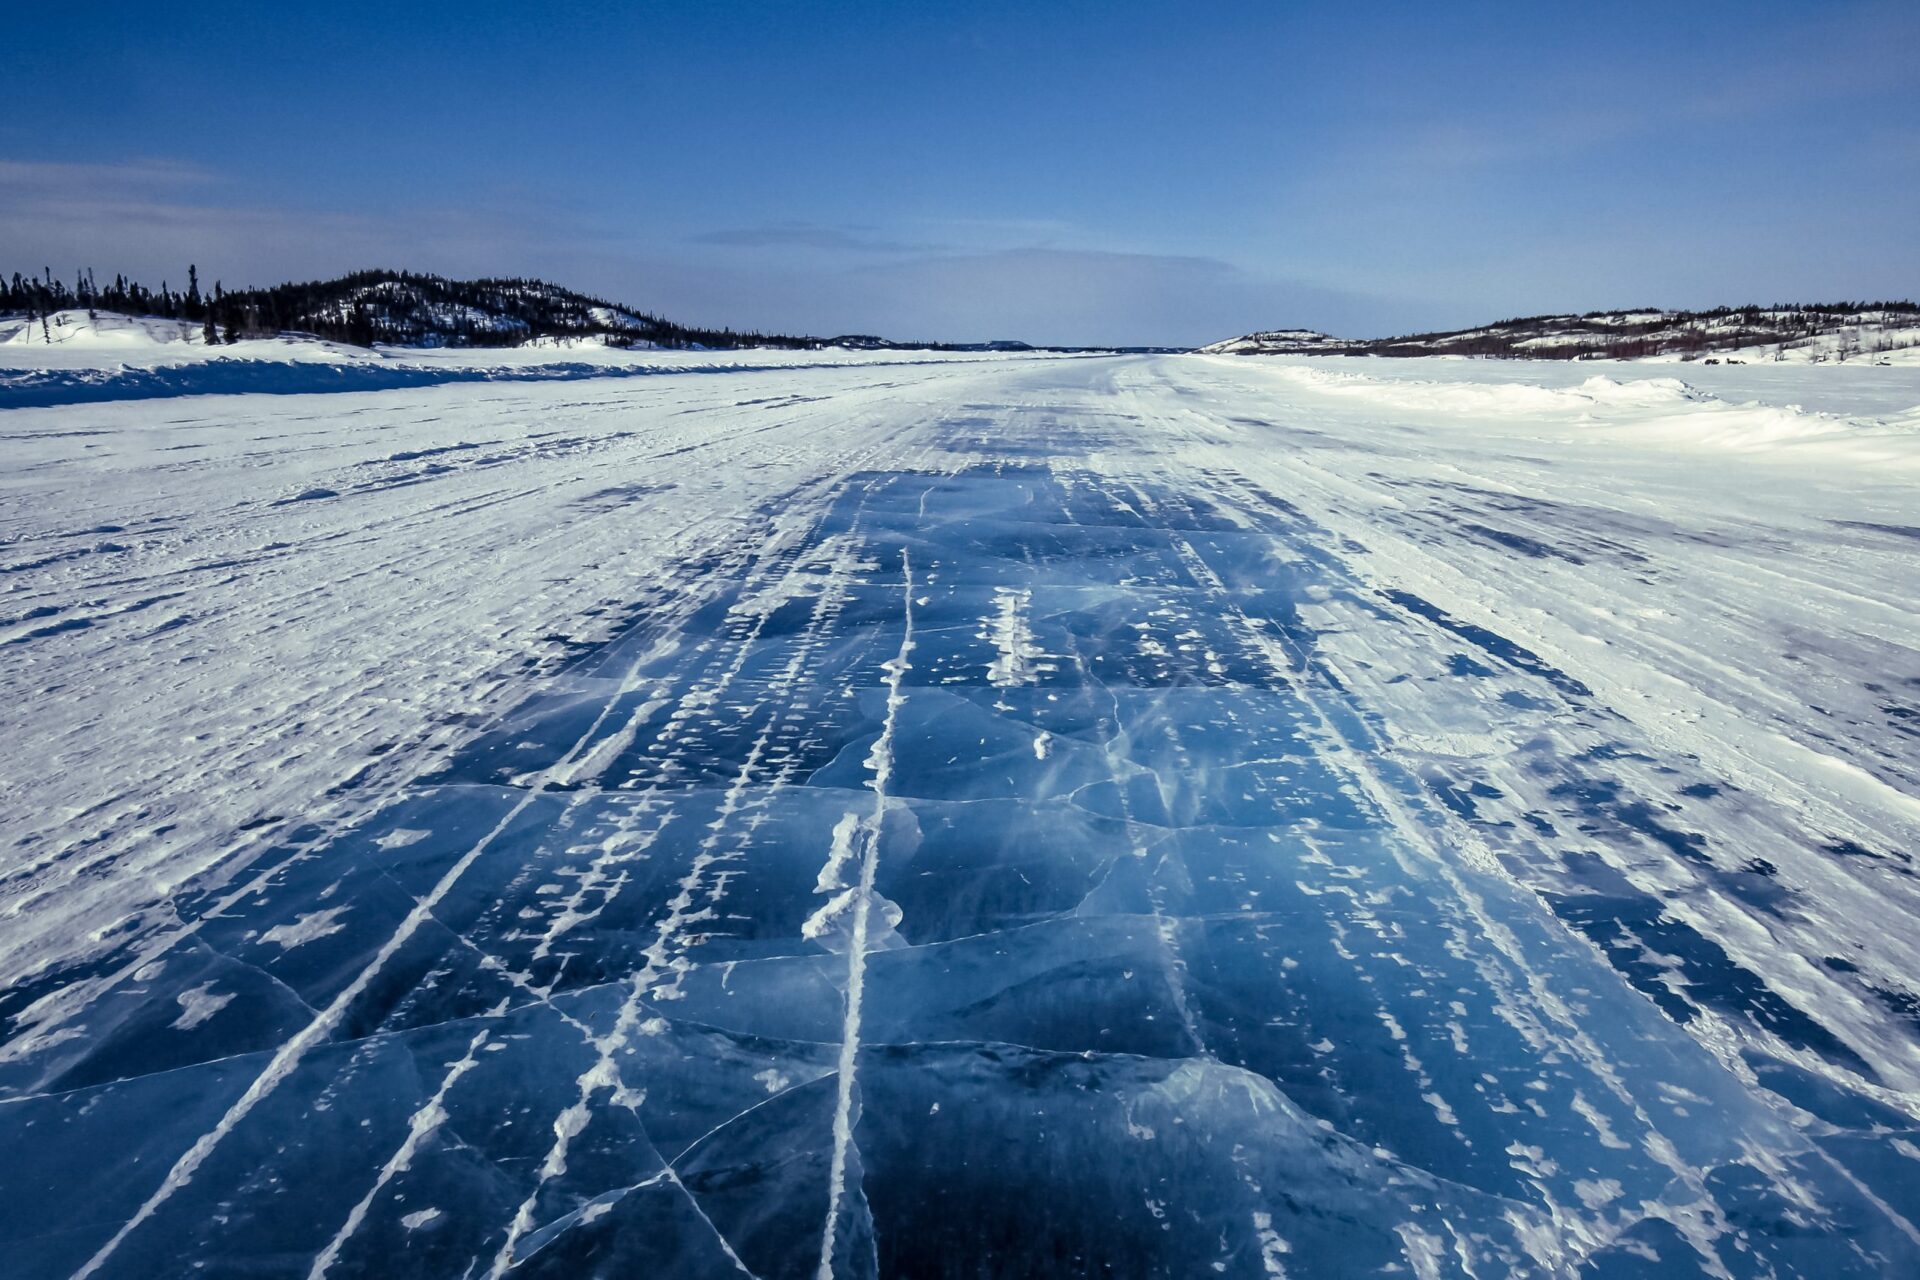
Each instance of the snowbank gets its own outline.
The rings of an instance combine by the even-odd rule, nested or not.
[[[609,346],[601,339],[546,339],[515,348],[358,348],[296,335],[207,345],[197,324],[66,310],[29,324],[20,318],[0,321],[0,409],[221,394],[298,394],[391,390],[470,382],[564,381],[691,372],[735,372],[805,367],[891,365],[1005,359],[1001,353],[834,349],[808,352],[782,349],[678,350]]]
[[[1549,385],[1536,368],[1519,362],[1400,361],[1392,374],[1375,373],[1376,360],[1338,362],[1364,364],[1365,371],[1331,365],[1328,360],[1274,358],[1249,367],[1294,388],[1369,411],[1388,410],[1416,421],[1472,419],[1585,433],[1659,447],[1766,453],[1802,461],[1817,455],[1902,467],[1920,467],[1920,407],[1881,415],[1847,415],[1818,411],[1772,400],[1730,401],[1672,376],[1593,374],[1565,385]],[[1803,381],[1842,375],[1843,366],[1802,366]]]

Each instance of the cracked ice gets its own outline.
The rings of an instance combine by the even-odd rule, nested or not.
[[[132,507],[153,484],[152,430],[201,434],[194,507],[149,520],[136,571],[45,553],[75,526],[70,487],[10,479],[20,520],[13,777],[99,732],[101,763],[44,780],[59,813],[10,784],[0,1009],[0,1239],[10,1276],[570,1276],[1884,1276],[1920,1268],[1920,935],[1913,930],[1916,448],[1913,375],[1709,371],[1712,387],[1506,366],[1329,373],[1326,365],[1173,356],[740,369],[687,386],[670,379],[209,399],[157,430],[151,404],[5,410],[40,470]],[[60,684],[135,690],[179,664],[194,701],[247,724],[204,740],[169,729],[168,693],[126,700],[120,726],[60,718]],[[484,430],[525,434],[498,462],[355,489],[369,458]],[[200,665],[224,629],[307,644],[313,667]],[[356,414],[328,456],[258,463],[249,440]],[[243,501],[222,486],[265,465],[324,501]],[[198,578],[217,527],[261,557]],[[154,630],[132,603],[176,590],[181,621]],[[130,462],[72,443],[85,416]],[[272,820],[221,825],[251,787]],[[347,747],[391,734],[371,765]]]

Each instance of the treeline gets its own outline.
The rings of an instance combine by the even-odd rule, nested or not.
[[[197,267],[189,265],[185,292],[175,292],[165,280],[157,291],[117,275],[111,284],[101,287],[91,269],[78,271],[72,284],[55,277],[49,267],[36,276],[14,272],[8,280],[0,280],[0,311],[25,314],[29,319],[45,317],[56,311],[82,309],[92,312],[106,310],[133,315],[206,322],[225,307],[226,298],[218,282],[211,297],[200,290]]]
[[[61,310],[110,311],[198,324],[207,343],[289,334],[308,335],[353,345],[511,347],[537,339],[598,338],[614,345],[805,348],[819,344],[815,339],[682,325],[537,280],[513,278],[464,281],[411,272],[369,270],[335,279],[229,291],[217,279],[210,290],[203,289],[196,266],[189,265],[184,291],[163,280],[157,290],[119,275],[103,286],[90,269],[78,271],[71,285],[45,268],[38,276],[15,273],[0,284],[0,311],[42,318]]]

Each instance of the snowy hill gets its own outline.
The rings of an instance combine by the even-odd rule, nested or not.
[[[378,344],[417,347],[516,347],[526,345],[602,345],[634,348],[813,347],[814,339],[683,325],[539,280],[490,278],[466,281],[403,271],[374,270],[326,280],[228,292],[218,284],[204,295],[193,276],[186,294],[174,292],[164,283],[157,292],[120,278],[101,287],[87,274],[72,286],[50,278],[14,278],[0,288],[0,338],[53,345],[63,340],[46,321],[66,311],[87,314],[89,324],[69,327],[65,339],[124,345],[127,340],[231,343],[244,339],[308,336],[365,348]]]
[[[626,347],[805,345],[805,339],[686,327],[539,280],[511,279],[454,280],[404,272],[364,272],[328,281],[234,294],[230,306],[241,314],[241,331],[259,327],[302,330],[360,345],[376,343],[411,346],[519,346],[531,343],[597,342]]]
[[[1023,352],[1037,349],[1009,338],[978,342],[901,341],[867,334],[825,338],[688,326],[543,281],[519,278],[461,280],[404,271],[368,270],[334,279],[228,292],[217,282],[210,293],[201,292],[196,271],[190,267],[188,291],[175,293],[164,281],[157,291],[119,277],[102,286],[86,271],[71,285],[47,275],[0,280],[0,342],[41,345],[223,345],[245,341],[319,339],[356,348],[581,348],[729,350],[744,348],[884,351]],[[1051,347],[1052,351],[1105,350]]]
[[[88,369],[237,360],[324,363],[368,361],[374,353],[351,345],[295,333],[221,340],[208,347],[203,322],[101,310],[68,309],[30,316],[0,314],[0,369]]]
[[[0,345],[13,347],[30,346],[58,346],[64,350],[97,349],[153,348],[202,341],[201,327],[186,321],[153,316],[136,316],[117,313],[65,310],[46,315],[0,317]]]
[[[1730,308],[1694,312],[1647,309],[1517,318],[1471,329],[1376,339],[1343,339],[1304,329],[1258,332],[1200,348],[1207,354],[1312,354],[1410,356],[1448,355],[1546,359],[1698,359],[1711,356],[1748,360],[1913,362],[1920,359],[1920,307],[1908,302],[1846,303]]]
[[[1346,341],[1318,331],[1306,329],[1289,329],[1256,332],[1199,348],[1204,354],[1261,354],[1282,353],[1286,354],[1325,353],[1329,347],[1344,347],[1350,344]]]

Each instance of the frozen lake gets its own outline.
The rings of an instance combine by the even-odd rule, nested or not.
[[[0,414],[22,466],[7,484],[8,840],[0,877],[0,1244],[8,1276],[1893,1276],[1920,1269],[1920,889],[1916,889],[1920,371],[1718,371],[1709,395],[1672,366],[1588,379],[1502,364],[1300,364],[1174,356],[742,369],[727,374],[21,407]]]

